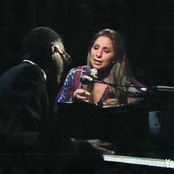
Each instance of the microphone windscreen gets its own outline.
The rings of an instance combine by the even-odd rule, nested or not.
[[[96,68],[92,68],[90,71],[90,75],[94,78],[99,78],[97,77],[98,73],[98,72]]]

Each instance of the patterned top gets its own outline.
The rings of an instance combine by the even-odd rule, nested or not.
[[[85,64],[84,66],[80,66],[76,68],[71,69],[68,74],[65,80],[64,84],[61,88],[57,96],[56,101],[57,102],[72,102],[73,100],[73,95],[77,88],[78,89],[82,89],[86,86],[80,81],[80,77],[87,75],[87,67]],[[112,98],[116,98],[116,97],[112,89],[108,86],[107,86],[99,102],[100,103],[107,100],[108,99]],[[132,83],[133,86],[136,86],[136,88],[134,87],[130,87],[129,92],[138,92],[139,94],[141,88],[139,87],[143,87],[143,85],[135,80]],[[134,103],[137,101],[133,101]],[[132,104],[132,101],[131,102]]]

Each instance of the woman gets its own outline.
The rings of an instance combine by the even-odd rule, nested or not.
[[[97,104],[104,107],[113,106],[118,106],[122,105],[135,103],[138,99],[135,95],[135,93],[140,93],[143,86],[135,80],[130,69],[126,56],[125,50],[121,36],[115,31],[110,29],[104,29],[97,33],[93,38],[90,45],[88,53],[87,65],[78,67],[71,70],[68,74],[63,86],[60,91],[57,97],[57,102],[75,102],[76,100],[80,100],[92,103]],[[81,82],[80,78],[86,75],[92,75],[88,73],[93,71],[90,70],[95,68],[97,71],[97,78],[101,83],[90,83],[86,85]],[[114,84],[116,86],[110,85],[107,84]]]

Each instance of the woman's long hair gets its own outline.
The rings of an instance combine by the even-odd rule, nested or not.
[[[122,90],[126,92],[127,90],[127,88],[125,86],[130,84],[133,78],[132,72],[129,66],[128,60],[127,60],[125,48],[123,44],[123,41],[121,37],[118,32],[115,31],[110,29],[105,29],[100,31],[95,35],[94,36],[90,44],[88,52],[87,64],[89,67],[89,69],[92,68],[91,65],[91,48],[92,48],[94,43],[97,39],[97,38],[101,36],[105,36],[111,39],[114,49],[115,52],[114,57],[114,62],[111,66],[110,72],[109,75],[109,83],[115,84],[117,85],[122,85],[117,87],[120,88],[118,89],[116,89],[114,88],[113,90],[115,94],[118,99],[122,98],[123,100],[124,93],[119,92],[121,91],[119,89],[121,89]],[[93,84],[89,84],[86,88],[88,91],[92,91],[93,87]]]

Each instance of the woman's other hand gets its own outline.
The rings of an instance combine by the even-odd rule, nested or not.
[[[113,98],[111,99],[107,99],[107,100],[103,102],[103,106],[104,108],[111,107],[117,107],[122,106],[119,101],[119,99]]]

